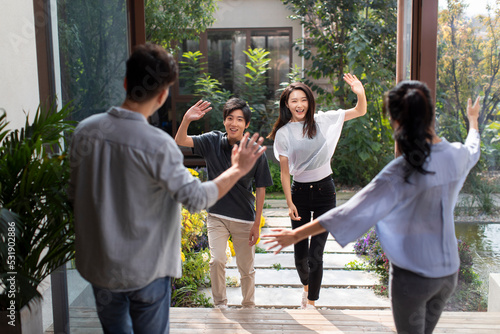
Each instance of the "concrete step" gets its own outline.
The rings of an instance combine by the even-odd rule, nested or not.
[[[275,255],[271,253],[257,253],[255,256],[255,269],[268,269],[273,268],[273,265],[278,264],[280,265],[282,269],[295,269],[294,259],[292,253],[282,253]],[[344,270],[347,263],[354,261],[360,261],[359,257],[353,253],[339,253],[337,254],[324,254],[323,259],[323,266],[325,270]],[[236,260],[234,256],[226,267],[229,268],[236,268]]]
[[[324,270],[323,275],[322,286],[325,288],[369,288],[378,283],[378,278],[374,273],[363,271],[331,270]],[[255,276],[255,285],[263,287],[294,287],[301,288],[302,286],[297,273],[295,269],[257,269]],[[234,268],[226,270],[226,277],[236,278],[238,282],[240,277],[238,270]]]
[[[390,303],[388,298],[376,295],[372,289],[353,289],[323,288],[320,292],[320,298],[316,303],[317,308],[340,309],[386,309],[390,308]],[[299,308],[303,289],[301,288],[274,288],[256,287],[255,298],[256,306],[264,308]],[[241,306],[242,297],[240,287],[228,287],[226,291],[227,292],[228,306],[233,307]],[[202,291],[207,297],[211,297],[211,290],[208,288]]]

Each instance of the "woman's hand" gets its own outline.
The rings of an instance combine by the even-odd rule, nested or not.
[[[278,229],[272,229],[273,232],[279,232],[270,234],[262,235],[262,237],[267,237],[271,239],[264,242],[264,244],[275,243],[268,248],[269,251],[279,246],[279,248],[273,252],[277,255],[282,249],[295,243],[299,241],[295,235],[294,230]]]
[[[289,215],[291,219],[297,221],[301,220],[301,218],[298,214],[298,211],[295,205],[293,203],[289,205]]]
[[[345,115],[344,121],[347,121],[365,115],[367,111],[367,102],[364,88],[361,82],[355,75],[348,73],[344,74],[344,81],[350,85],[351,89],[357,96],[358,100],[356,105],[354,108],[346,110]]]
[[[480,98],[478,96],[473,106],[471,98],[468,99],[467,113],[467,117],[469,121],[469,127],[477,130],[479,129],[478,124],[478,120],[480,108],[479,103]]]
[[[357,96],[361,95],[365,96],[365,91],[363,85],[359,79],[354,75],[349,73],[345,73],[343,78],[346,83],[350,85],[351,89]]]

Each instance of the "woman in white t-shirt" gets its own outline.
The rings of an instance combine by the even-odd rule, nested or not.
[[[356,118],[365,114],[367,107],[366,97],[363,86],[356,76],[346,73],[343,80],[351,86],[352,91],[357,95],[358,101],[353,109],[322,112],[315,113],[315,101],[311,89],[306,85],[299,82],[290,84],[283,92],[280,99],[280,115],[268,137],[274,140],[274,154],[280,163],[282,186],[285,194],[293,230],[311,221],[311,212],[314,219],[336,206],[336,194],[332,176],[331,159],[340,136],[344,121]],[[303,240],[294,246],[295,265],[304,288],[301,304],[301,308],[314,308],[315,301],[319,299],[319,294],[323,273],[323,254],[328,232],[312,237],[310,243],[308,239]],[[290,175],[293,175],[293,183],[290,182]]]

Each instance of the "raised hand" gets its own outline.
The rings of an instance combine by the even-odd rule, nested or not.
[[[352,91],[357,95],[364,95],[365,91],[363,85],[359,79],[354,75],[349,73],[345,73],[343,78],[346,83],[350,85]]]
[[[212,109],[210,106],[211,103],[207,101],[200,100],[194,105],[190,108],[188,110],[185,114],[184,117],[187,121],[195,121],[201,119],[206,113]]]
[[[478,96],[473,106],[471,98],[468,99],[467,112],[467,117],[469,121],[469,127],[477,130],[479,129],[478,122],[480,107],[479,102],[480,98]]]

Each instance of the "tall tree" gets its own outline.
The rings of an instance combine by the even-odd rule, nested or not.
[[[489,10],[487,16],[470,17],[466,15],[466,5],[463,0],[448,0],[446,9],[439,12],[438,51],[438,99],[437,108],[440,124],[440,131],[453,140],[460,140],[465,136],[468,125],[466,110],[468,98],[474,98],[479,95],[482,99],[479,121],[480,133],[484,130],[485,126],[493,120],[493,116],[499,112],[500,94],[500,10],[497,5]]]
[[[197,39],[199,34],[205,31],[215,21],[214,14],[217,9],[217,0],[145,0],[145,7],[146,35],[146,40],[159,44],[173,52],[177,51],[176,42],[191,39]]]

